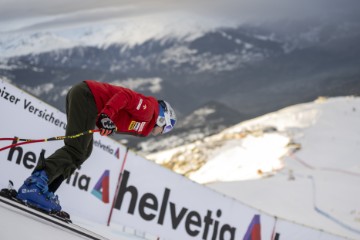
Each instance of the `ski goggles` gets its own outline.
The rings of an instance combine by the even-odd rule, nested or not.
[[[165,116],[163,116],[159,114],[158,119],[157,117],[156,125],[163,128],[162,134],[169,132],[173,129],[173,125],[169,115],[167,111],[168,111],[168,109],[165,102],[161,100],[158,101],[163,110],[163,112],[160,112]]]

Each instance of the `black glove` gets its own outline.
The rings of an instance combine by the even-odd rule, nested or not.
[[[109,117],[109,116],[103,113],[101,113],[98,118],[97,122],[97,126],[101,129],[100,134],[105,136],[110,135],[115,131],[116,131],[116,127],[112,120]]]

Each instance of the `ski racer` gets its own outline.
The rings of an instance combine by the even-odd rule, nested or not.
[[[168,102],[162,100],[158,100],[150,96],[145,96],[130,89],[101,82],[90,80],[86,80],[72,87],[68,93],[66,99],[66,109],[67,119],[66,134],[67,136],[99,127],[101,136],[107,136],[116,133],[130,134],[145,137],[151,134],[155,136],[169,132],[174,128],[176,121],[176,116],[174,111]],[[93,137],[91,133],[77,138],[68,138],[64,140],[64,146],[57,150],[43,161],[39,161],[31,176],[26,179],[23,185],[19,188],[17,198],[22,201],[35,207],[51,212],[57,212],[62,210],[57,195],[54,194],[61,184],[67,178],[88,159],[91,154],[93,145]]]

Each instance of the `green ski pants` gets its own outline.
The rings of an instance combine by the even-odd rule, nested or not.
[[[57,150],[43,161],[40,161],[34,171],[41,170],[45,170],[49,179],[49,190],[55,192],[62,182],[64,180],[70,176],[75,170],[81,166],[86,159],[91,155],[93,144],[93,134],[87,134],[76,138],[65,139],[63,147]],[[67,117],[66,136],[75,134],[89,130],[94,129],[98,113],[93,95],[85,82],[82,82],[73,86],[68,93],[66,99],[66,111]]]

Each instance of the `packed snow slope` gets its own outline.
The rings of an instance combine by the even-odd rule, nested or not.
[[[337,97],[335,98],[320,98],[313,102],[293,106],[239,124],[225,130],[219,134],[203,139],[192,144],[150,155],[148,157],[196,181],[234,198],[245,204],[284,219],[342,236],[346,239],[360,239],[360,152],[360,97]]]
[[[79,218],[71,218],[76,225],[72,227],[76,230],[74,231],[70,230],[65,227],[60,226],[49,221],[33,215],[4,203],[0,201],[0,223],[1,227],[0,236],[0,240],[24,240],[22,239],[31,240],[47,239],[56,240],[79,240],[83,239],[104,240],[141,240],[145,239],[150,240],[154,240],[158,238],[142,232],[137,232],[133,229],[123,226],[115,225],[115,224],[108,227],[104,225],[98,224]],[[33,211],[31,208],[29,211]],[[66,223],[65,226],[69,226]]]

